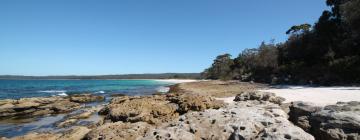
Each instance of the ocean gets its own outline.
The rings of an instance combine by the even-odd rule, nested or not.
[[[171,83],[153,80],[0,80],[0,99],[16,99],[30,97],[38,97],[61,96],[65,96],[73,94],[89,93],[98,95],[107,96],[114,94],[123,94],[132,96],[137,95],[149,95],[154,93],[158,91],[164,91],[165,87],[171,84]]]
[[[114,94],[123,94],[132,96],[139,95],[150,95],[156,92],[165,92],[170,88],[166,87],[172,84],[167,82],[152,80],[0,80],[0,99],[16,99],[30,97],[40,97],[63,96],[67,96],[73,94],[87,93],[105,96],[108,102],[111,98],[110,96]],[[64,119],[66,114],[59,114],[55,115],[24,119],[10,119],[0,120],[0,137],[12,137],[22,135],[31,132],[44,132],[58,130],[55,126],[56,123]],[[88,119],[78,122],[81,123],[85,123],[88,121],[100,119],[100,117],[96,113]],[[95,106],[91,103],[85,106]],[[71,113],[77,112],[75,111]]]

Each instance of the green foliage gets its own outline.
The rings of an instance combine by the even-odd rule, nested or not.
[[[353,0],[343,4],[340,8],[341,13],[345,16],[344,17],[345,20],[352,28],[353,29],[358,32],[360,31],[360,0]],[[359,35],[358,33],[357,35]]]
[[[219,75],[228,79],[237,79],[247,81],[251,80],[259,82],[276,83],[281,82],[281,83],[304,84],[312,83],[328,85],[331,84],[343,84],[360,83],[360,0],[327,0],[326,3],[332,10],[325,10],[322,14],[318,21],[312,27],[309,23],[293,26],[286,32],[289,36],[288,40],[284,43],[278,44],[271,43],[267,44],[263,42],[258,48],[244,50],[238,57],[234,59],[233,65],[229,66],[232,63],[226,63],[226,65],[221,65],[214,63],[211,68],[207,69],[206,72],[212,71],[215,69],[225,69],[226,72],[220,73],[213,72],[211,76],[206,76],[206,78],[215,79],[219,79]],[[228,57],[225,62],[231,62],[230,57]],[[225,68],[220,67],[225,66]]]
[[[215,79],[228,80],[232,79],[232,67],[234,63],[232,59],[230,54],[225,54],[217,56],[212,65],[210,68],[205,70],[202,74],[202,76],[208,79]]]
[[[270,82],[272,78],[272,75],[277,68],[278,64],[277,59],[278,51],[276,45],[272,43],[268,44],[265,43],[265,42],[261,42],[263,43],[258,47],[260,48],[252,49],[246,49],[235,59],[234,72],[237,77],[234,79],[240,79],[244,81],[248,81],[253,80],[263,82]]]
[[[296,25],[291,27],[286,33],[287,34],[300,34],[306,32],[308,32],[310,30],[311,26],[312,25],[305,23],[307,24]]]

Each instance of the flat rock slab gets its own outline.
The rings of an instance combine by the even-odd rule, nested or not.
[[[287,114],[277,105],[269,102],[249,101],[244,102],[240,102],[218,110],[214,109],[207,110],[203,112],[191,112],[181,116],[178,121],[158,129],[154,129],[148,133],[142,139],[146,140],[151,139],[163,139],[186,140],[209,139],[227,139],[231,140],[252,139],[290,139],[313,140],[313,136],[307,133],[287,120]]]

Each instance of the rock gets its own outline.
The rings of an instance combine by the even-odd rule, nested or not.
[[[83,103],[96,102],[105,100],[106,99],[102,96],[100,96],[89,94],[79,94],[77,95],[72,95],[68,98],[70,98],[70,101],[79,103]]]
[[[17,101],[16,100],[10,99],[3,99],[5,100],[0,100],[0,106],[7,104],[13,104]]]
[[[0,110],[4,109],[13,108],[15,107],[15,105],[11,103],[5,103],[7,104],[3,104],[0,106]]]
[[[349,102],[347,103],[339,103],[335,105],[326,106],[323,109],[312,114],[310,118],[311,132],[317,139],[322,140],[339,140],[360,139],[360,102]]]
[[[147,97],[122,97],[114,98],[111,102],[106,109],[101,109],[101,114],[105,114],[108,113],[106,118],[114,122],[120,121],[127,122],[146,122],[150,124],[158,124],[170,121],[178,117],[178,113],[176,112],[177,106],[165,100],[164,96],[149,96]]]
[[[31,133],[27,134],[23,136],[13,138],[10,140],[58,140],[61,135],[62,134],[58,134],[44,133]]]
[[[151,95],[163,95],[167,93],[162,92],[156,92]]]
[[[308,132],[314,135],[315,138],[319,140],[355,140],[360,139],[360,102],[356,102],[340,103],[333,105],[325,106],[324,108],[318,107],[310,103],[298,102],[294,102],[290,107],[290,120]]]
[[[96,106],[98,107],[86,108],[76,111],[76,113],[73,113],[68,115],[64,117],[65,119],[64,118],[61,122],[57,122],[57,127],[67,127],[72,125],[83,119],[87,119],[91,117],[94,113],[99,111],[101,107],[100,106]],[[96,123],[95,121],[94,123]]]
[[[57,124],[56,126],[62,128],[63,127],[67,127],[74,124],[79,120],[77,119],[67,119]]]
[[[75,127],[71,129],[62,133],[35,133],[37,132],[26,134],[26,135],[13,138],[10,140],[66,140],[82,140],[85,136],[85,135],[91,130],[85,127]]]
[[[77,109],[81,107],[79,103],[73,102],[72,102],[68,100],[62,99],[64,100],[59,100],[53,103],[45,105],[46,106],[39,107],[42,109],[50,109],[54,111],[56,113],[64,113],[72,111]]]
[[[58,139],[59,140],[80,140],[84,139],[84,138],[91,130],[86,127],[75,127],[71,129],[72,130],[67,131],[61,135]]]
[[[95,111],[88,110],[90,111],[86,111],[81,113],[74,116],[71,116],[70,119],[85,119],[90,117],[94,112]]]
[[[0,106],[0,117],[12,116],[16,114],[16,111],[14,110],[14,106],[16,106],[11,103],[7,103]]]
[[[109,107],[110,106],[106,106],[102,108],[101,108],[98,113],[100,115],[108,115],[110,110]]]
[[[113,93],[115,94],[111,94],[110,97],[119,97],[128,96],[126,94],[118,93]]]
[[[298,101],[299,102],[292,102],[289,108],[290,109],[289,116],[289,120],[293,122],[296,125],[303,129],[307,132],[310,132],[311,125],[310,124],[309,119],[311,116],[311,114],[317,111],[321,110],[321,107],[315,106],[315,105],[311,103]]]
[[[99,111],[99,114],[104,115],[113,122],[121,121],[126,122],[136,122],[143,121],[148,123],[157,125],[166,122],[168,122],[177,118],[179,113],[183,114],[189,111],[202,111],[206,109],[214,108],[217,109],[224,106],[224,103],[216,100],[213,98],[204,96],[188,94],[170,94],[168,95],[159,95],[139,97],[130,97],[128,96],[113,98],[110,104]]]
[[[39,110],[32,113],[31,116],[42,116],[49,115],[54,113],[54,111],[49,109],[45,109],[43,110]]]
[[[23,101],[21,102],[20,102],[14,106],[14,109],[17,110],[25,110],[31,108],[40,106],[40,104],[35,102],[29,101],[30,102]]]
[[[274,93],[264,92],[254,91],[250,91],[248,92],[242,92],[235,97],[234,101],[244,101],[253,100],[264,101],[268,101],[277,104],[281,105],[284,100],[285,102],[285,99],[281,97],[275,96],[275,94]]]
[[[267,102],[263,103],[259,103],[259,101],[249,101],[245,102],[241,102],[218,109],[211,109],[200,112],[189,112],[181,116],[179,120],[159,128],[155,128],[146,133],[144,140],[153,139],[172,139],[176,140],[219,139],[239,140],[244,139],[290,139],[313,140],[313,136],[307,133],[287,120],[287,114],[283,111],[279,105]]]
[[[96,140],[101,139],[106,140],[110,139],[119,140],[134,140],[138,138],[143,137],[147,131],[152,127],[148,124],[143,122],[131,123],[115,122],[117,123],[108,123],[96,128],[86,135],[85,139],[88,140]]]
[[[76,109],[80,108],[80,104],[79,103],[71,102],[68,98],[60,97],[35,97],[33,98],[24,98],[17,100],[0,100],[0,118],[5,117],[27,117],[40,116],[54,114],[59,113],[63,113],[75,110]]]
[[[170,93],[188,93],[214,97],[219,98],[231,97],[236,96],[239,92],[244,91],[255,91],[263,88],[267,85],[248,83],[250,82],[229,81],[209,80],[211,81],[204,81],[187,83],[183,83],[177,84],[173,86],[170,86]]]
[[[225,106],[224,102],[216,100],[214,98],[207,96],[198,95],[194,94],[188,94],[184,93],[186,94],[168,94],[167,96],[167,100],[178,105],[178,107],[179,107],[177,111],[182,114],[183,114],[189,111],[203,111],[207,109],[218,109]]]

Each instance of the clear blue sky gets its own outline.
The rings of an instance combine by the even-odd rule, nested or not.
[[[30,0],[0,0],[0,74],[25,75],[88,75],[111,74],[142,73],[185,72],[200,72],[211,64],[213,59],[218,55],[224,53],[229,53],[236,57],[245,48],[257,47],[261,41],[268,41],[274,38],[277,42],[286,40],[285,32],[290,26],[307,22],[314,23],[326,7],[325,0]]]

